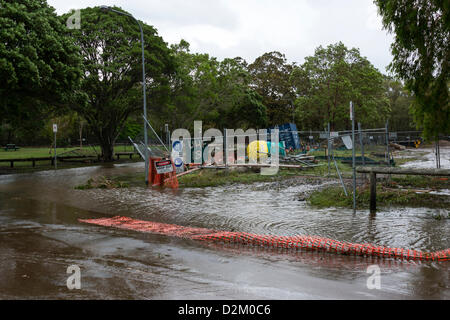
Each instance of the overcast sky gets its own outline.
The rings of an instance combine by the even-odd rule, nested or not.
[[[55,8],[59,14],[65,13],[72,9],[78,9],[102,5],[118,6],[129,12],[139,19],[155,27],[167,43],[172,44],[184,39],[190,43],[192,52],[207,53],[220,59],[240,56],[250,63],[256,58],[266,52],[277,51],[284,53],[290,62],[302,63],[305,57],[314,54],[314,49],[320,45],[324,46],[341,41],[349,48],[356,47],[360,49],[362,55],[368,58],[381,72],[386,73],[386,67],[391,61],[390,47],[393,37],[382,29],[381,19],[377,14],[377,10],[372,0],[116,0],[47,0],[49,4]]]

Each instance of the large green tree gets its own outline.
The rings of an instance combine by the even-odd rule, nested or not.
[[[325,47],[319,46],[316,50],[314,56],[306,57],[303,65],[296,67],[292,73],[291,82],[296,91],[297,98],[295,102],[297,119],[300,128],[322,130],[329,121],[332,130],[341,130],[350,128],[349,111],[349,102],[352,101],[355,108],[355,118],[365,126],[373,126],[383,122],[388,117],[389,106],[383,85],[383,76],[366,58],[361,56],[358,48],[348,49],[342,42]]]
[[[450,56],[450,3],[445,0],[375,0],[383,19],[383,24],[386,29],[395,34],[395,39],[391,47],[393,59],[390,67],[414,94],[415,100],[413,107],[415,118],[418,125],[423,127],[425,137],[436,139],[439,134],[450,132],[450,115],[449,94],[450,74],[449,70]]]
[[[83,59],[81,89],[79,93],[87,99],[70,103],[70,107],[84,117],[99,141],[102,150],[103,160],[108,161],[113,160],[113,145],[131,114],[138,112],[142,113],[142,71],[140,33],[138,24],[132,18],[111,12],[104,12],[98,7],[81,9],[81,28],[68,31],[70,36],[79,48],[79,52]],[[146,78],[148,101],[149,116],[150,120],[160,104],[164,104],[169,91],[169,80],[174,71],[173,60],[170,49],[153,27],[142,22],[145,42]],[[71,12],[63,17],[68,18]]]
[[[290,80],[290,76],[293,69],[293,65],[287,62],[285,55],[279,52],[275,51],[264,54],[256,59],[248,68],[252,78],[251,81],[252,86],[263,99],[263,103],[267,108],[268,119],[270,126],[292,121],[294,101],[294,92]]]
[[[385,77],[384,84],[387,97],[389,100],[389,104],[391,111],[389,117],[389,127],[391,131],[411,131],[415,130],[414,119],[410,107],[414,99],[412,94],[405,88],[403,84],[400,80],[389,77]]]
[[[250,88],[250,77],[245,60],[239,58],[219,60],[206,54],[191,53],[187,42],[183,40],[178,44],[172,46],[176,60],[176,74],[171,81],[171,101],[165,109],[166,120],[174,127],[192,128],[194,120],[202,120],[205,128],[212,127],[221,129],[225,128],[252,127],[264,127],[266,123],[266,110],[262,102],[262,97]],[[164,114],[163,109],[160,114]]]
[[[65,26],[50,6],[43,0],[22,0],[10,1],[0,0],[0,123],[8,123],[12,131],[21,131],[24,136],[36,136],[37,131],[40,131],[50,113],[54,111],[54,106],[60,106],[67,102],[80,77],[80,59],[76,48],[70,39],[65,36]]]

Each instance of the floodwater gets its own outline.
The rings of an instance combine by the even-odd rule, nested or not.
[[[421,148],[419,149],[408,149],[402,152],[402,157],[406,157],[419,158],[418,160],[405,163],[400,167],[411,168],[425,168],[430,169],[436,168],[436,157],[434,148]],[[442,169],[450,169],[450,147],[446,147],[440,146],[440,163]]]
[[[207,244],[191,240],[103,227],[79,223],[77,219],[94,218],[121,215],[144,220],[229,231],[241,231],[262,234],[285,235],[315,235],[346,241],[431,251],[441,250],[450,247],[450,222],[447,210],[391,208],[372,215],[368,212],[337,209],[314,209],[298,199],[304,193],[331,181],[307,182],[298,178],[280,182],[262,183],[199,189],[159,190],[141,187],[107,190],[101,189],[75,190],[74,186],[86,183],[91,176],[126,174],[144,170],[142,163],[103,167],[93,167],[41,172],[31,174],[0,176],[0,299],[450,299],[450,262],[409,262],[311,252],[286,252],[237,246]],[[68,290],[66,283],[68,277],[67,268],[77,264],[81,270],[81,289]],[[372,274],[366,271],[371,264],[380,267],[380,287],[369,289],[367,283]],[[440,214],[444,219],[435,219]]]

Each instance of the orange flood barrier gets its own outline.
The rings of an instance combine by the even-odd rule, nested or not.
[[[424,252],[413,250],[383,247],[370,244],[357,244],[339,241],[331,239],[314,236],[282,236],[260,235],[242,232],[232,232],[216,231],[204,228],[197,228],[185,227],[177,225],[146,221],[117,216],[112,218],[89,219],[79,220],[80,222],[123,229],[152,233],[185,238],[201,241],[229,243],[267,247],[298,250],[300,249],[321,251],[348,255],[367,256],[373,256],[383,258],[389,258],[409,260],[428,261],[450,261],[450,248],[436,252]]]
[[[151,186],[162,186],[169,187],[173,189],[178,189],[179,185],[176,173],[176,170],[172,160],[171,163],[173,172],[164,173],[162,174],[158,174],[154,164],[162,160],[162,158],[149,158],[149,167],[148,180]]]

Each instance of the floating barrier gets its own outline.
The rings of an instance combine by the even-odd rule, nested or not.
[[[80,222],[135,231],[159,234],[170,236],[179,237],[200,241],[230,244],[228,243],[273,248],[280,248],[294,250],[311,250],[348,255],[367,256],[396,259],[420,261],[450,261],[450,248],[441,251],[433,252],[427,252],[398,248],[393,248],[378,246],[371,244],[358,244],[346,242],[315,236],[282,236],[260,235],[242,232],[236,232],[216,231],[204,228],[193,228],[176,225],[132,219],[132,218],[118,216],[111,218],[89,219],[79,219]]]

